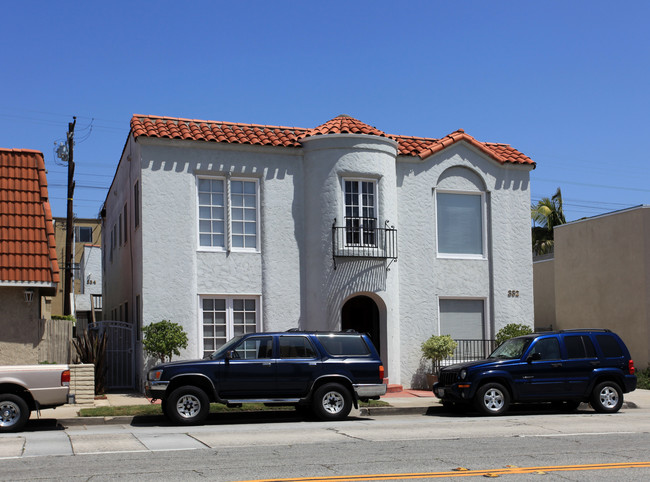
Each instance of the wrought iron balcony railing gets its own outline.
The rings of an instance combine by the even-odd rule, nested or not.
[[[454,351],[453,355],[444,361],[442,365],[450,365],[456,363],[478,360],[487,358],[497,346],[496,340],[488,339],[454,339],[458,345]]]
[[[345,217],[345,226],[337,226],[335,218],[332,228],[332,248],[334,257],[357,257],[366,258],[397,259],[397,229],[389,225],[389,221],[385,222],[384,227],[377,227],[377,218]]]

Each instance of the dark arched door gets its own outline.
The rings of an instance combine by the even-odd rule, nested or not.
[[[342,330],[352,329],[358,332],[368,334],[379,353],[381,353],[380,338],[380,333],[379,310],[376,303],[370,297],[361,295],[350,299],[344,305],[342,309]]]

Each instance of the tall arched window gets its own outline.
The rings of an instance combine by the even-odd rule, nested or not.
[[[482,181],[477,175],[468,169],[458,167],[447,170],[443,173],[436,188],[437,238],[437,253],[441,257],[485,258],[486,254],[486,199]]]

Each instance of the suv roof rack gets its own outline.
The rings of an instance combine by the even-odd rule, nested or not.
[[[611,330],[609,329],[597,328],[585,328],[581,329],[566,329],[558,330],[558,333],[577,332],[586,332],[584,331],[593,332],[611,332]]]

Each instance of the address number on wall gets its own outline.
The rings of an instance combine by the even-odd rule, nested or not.
[[[508,297],[511,298],[518,298],[519,296],[519,290],[508,290]]]

